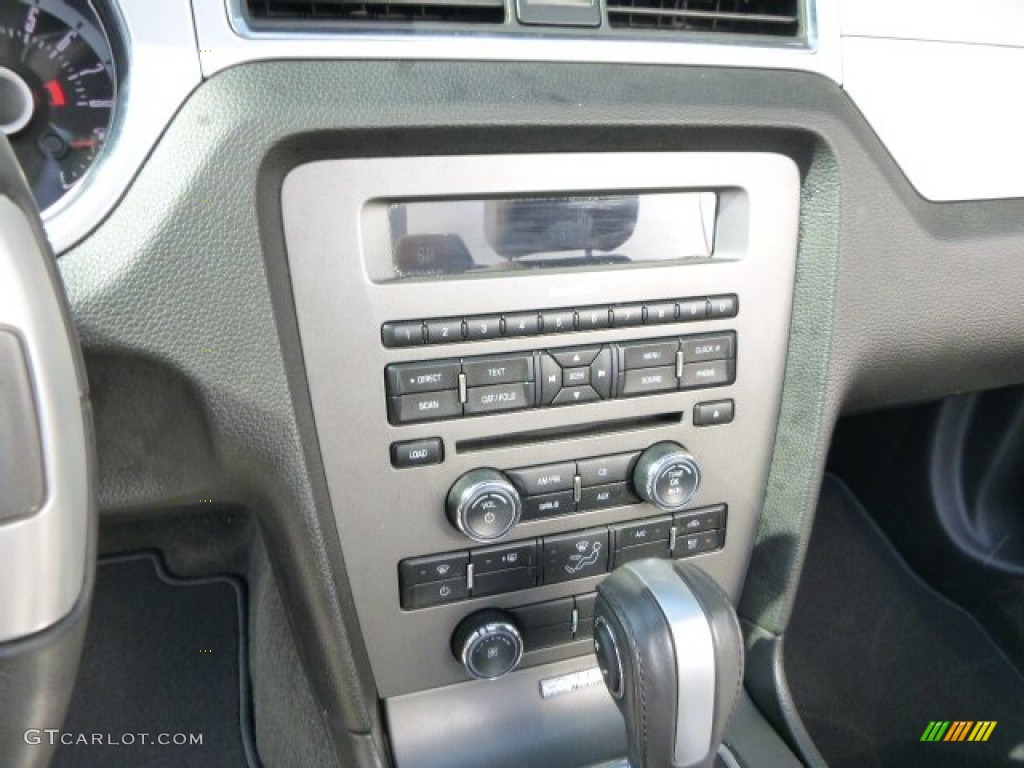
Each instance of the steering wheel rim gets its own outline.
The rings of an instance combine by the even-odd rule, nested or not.
[[[33,739],[31,733],[60,727],[70,699],[83,644],[95,573],[96,551],[95,461],[87,383],[80,347],[71,319],[62,283],[36,207],[7,139],[0,135],[0,422],[0,596],[0,762],[7,767],[48,765],[55,748],[50,739]]]

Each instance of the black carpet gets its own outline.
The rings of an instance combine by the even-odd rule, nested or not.
[[[100,565],[82,664],[61,742],[55,761],[56,768],[179,768],[185,766],[228,768],[256,766],[249,717],[241,586],[229,578],[179,581],[167,576],[155,555],[105,560]]]
[[[1008,766],[1024,766],[1024,680],[971,616],[927,587],[908,568],[849,491],[835,478],[826,478],[796,605],[785,642],[786,671],[791,691],[807,729],[831,767],[854,768],[926,766],[930,768]],[[920,741],[930,721],[997,721],[987,743]],[[899,508],[884,511],[899,515]]]

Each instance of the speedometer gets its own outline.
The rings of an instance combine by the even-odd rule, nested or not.
[[[116,80],[111,46],[100,19],[88,0],[0,0],[0,129],[9,138],[41,210],[51,207],[80,181],[96,159],[109,134],[115,110]]]

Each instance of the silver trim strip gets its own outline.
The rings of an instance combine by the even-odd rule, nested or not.
[[[673,764],[681,767],[695,765],[706,757],[711,747],[715,708],[716,672],[714,644],[707,616],[689,587],[675,572],[669,562],[658,560],[642,560],[626,565],[653,595],[669,624],[676,661],[677,677],[676,726]]]
[[[604,685],[603,676],[599,667],[591,667],[580,671],[540,680],[539,685],[540,694],[542,699],[548,699],[563,695],[574,693],[582,689]]]
[[[193,0],[203,74],[208,77],[231,66],[246,62],[279,59],[362,59],[523,61],[660,64],[788,69],[815,72],[841,83],[838,3],[806,0],[807,40],[764,43],[742,40],[695,42],[690,40],[595,38],[517,34],[456,34],[363,32],[319,34],[257,31],[247,24],[241,11],[241,0]]]
[[[89,508],[89,489],[85,431],[77,373],[57,299],[31,227],[23,212],[6,197],[0,197],[0,326],[12,328],[22,337],[31,372],[37,405],[48,491],[41,509],[33,515],[0,525],[0,643],[36,633],[58,622],[72,610],[82,590],[85,574]]]
[[[42,215],[54,251],[61,254],[90,233],[118,203],[159,138],[187,97],[202,80],[199,55],[189,0],[113,0],[112,6],[119,21],[109,31],[114,39],[120,37],[126,48],[127,70],[118,86],[118,102],[112,131],[93,168],[72,191]]]

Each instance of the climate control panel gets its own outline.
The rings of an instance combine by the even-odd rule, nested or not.
[[[561,584],[603,574],[623,563],[648,557],[683,558],[720,550],[725,544],[728,509],[724,503],[667,515],[641,518],[606,526],[600,526],[486,547],[447,552],[405,559],[399,563],[400,604],[405,611],[461,602],[468,599],[509,593],[541,586]]]

